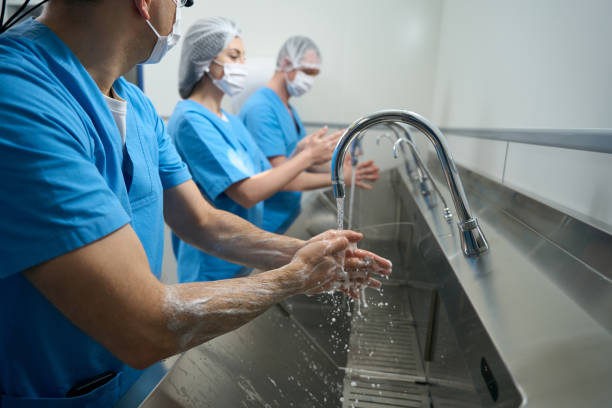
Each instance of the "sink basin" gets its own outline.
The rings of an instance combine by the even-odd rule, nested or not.
[[[272,308],[263,315],[239,329],[184,353],[143,402],[141,407],[386,407],[519,407],[522,399],[507,369],[488,336],[457,279],[453,279],[452,270],[414,202],[393,170],[382,174],[374,190],[361,192],[355,201],[360,215],[355,227],[366,235],[358,247],[370,250],[390,259],[395,266],[390,280],[383,280],[382,291],[366,290],[366,305],[348,301],[343,295],[296,296]],[[289,231],[291,235],[306,238],[335,225],[335,210],[330,191],[312,195],[299,218]]]

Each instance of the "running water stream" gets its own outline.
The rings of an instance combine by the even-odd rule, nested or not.
[[[344,197],[336,197],[337,211],[337,223],[338,231],[342,231],[344,228]],[[360,285],[353,288],[359,290],[360,294],[359,298],[357,298],[357,314],[361,317],[361,306],[362,302],[365,308],[369,307],[366,301],[365,293],[366,285]],[[347,282],[345,284],[348,289],[352,286],[350,282],[347,278]],[[351,202],[353,196],[351,191]],[[349,226],[350,224],[350,216],[349,218]],[[352,249],[356,249],[356,247]]]
[[[354,166],[353,166],[351,178],[351,185],[349,202],[348,221],[348,229],[351,230],[353,226],[353,217],[354,199],[355,195],[356,169],[356,161]]]
[[[336,197],[337,211],[337,227],[338,231],[342,231],[344,226],[344,197],[338,197],[337,199]]]

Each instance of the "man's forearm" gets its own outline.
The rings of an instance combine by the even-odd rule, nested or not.
[[[214,209],[214,213],[209,216],[206,224],[200,226],[199,230],[191,244],[214,256],[236,263],[250,267],[266,270],[275,269],[283,266],[290,262],[296,252],[304,245],[304,241],[297,239],[271,233],[261,230],[245,220],[228,212]]]
[[[331,173],[318,173],[302,172],[299,176],[295,178],[289,183],[285,186],[283,190],[288,191],[307,191],[326,187],[331,186]]]
[[[200,282],[170,286],[166,287],[166,298],[164,302],[164,311],[167,316],[167,326],[173,345],[167,354],[181,352],[233,330],[243,325],[264,312],[271,306],[286,298],[299,292],[303,289],[300,281],[287,277],[294,265],[288,265],[280,269],[245,278],[208,282]]]
[[[290,262],[294,255],[305,243],[301,240],[296,239],[265,232],[241,218],[230,213],[216,209],[202,197],[202,195],[193,182],[189,181],[164,192],[164,214],[166,222],[182,240],[214,256],[239,264],[265,270],[276,269]]]
[[[307,170],[308,172],[317,173],[329,173],[331,169],[331,165],[329,162],[324,164],[314,165],[310,166]]]

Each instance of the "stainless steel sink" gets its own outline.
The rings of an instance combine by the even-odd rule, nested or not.
[[[473,310],[469,310],[469,301],[457,281],[440,282],[436,269],[445,258],[441,251],[434,255],[432,235],[404,188],[396,170],[383,174],[373,191],[360,191],[356,199],[354,213],[360,215],[353,221],[354,229],[364,232],[365,239],[358,246],[373,251],[391,260],[394,266],[391,279],[383,281],[383,288],[380,293],[369,289],[367,298],[368,308],[360,307],[361,317],[357,312],[357,303],[351,303],[350,317],[343,313],[340,325],[337,317],[333,328],[325,324],[321,328],[321,320],[312,321],[308,318],[310,309],[321,309],[321,299],[296,297],[287,302],[292,312],[314,339],[322,339],[319,344],[345,374],[343,385],[343,407],[455,407],[520,406],[522,399],[505,367]],[[483,357],[489,369],[495,368],[495,385],[497,389],[493,398],[479,372],[471,373],[466,360],[466,354],[459,344],[455,327],[451,325],[441,293],[442,287],[464,303],[463,319],[472,325],[468,333],[459,333],[478,350],[478,363]],[[304,214],[293,226],[289,233],[306,238],[310,234],[315,234],[333,226],[335,222],[334,196],[330,190],[310,199]],[[339,350],[336,344],[325,341],[331,330],[337,332],[345,328],[340,337],[348,340],[348,350]],[[454,225],[445,224],[448,234],[452,235]],[[344,313],[349,309],[342,303]],[[432,262],[432,257],[438,257],[437,262]]]
[[[403,172],[397,169],[383,173],[373,191],[361,191],[355,201],[355,228],[363,231],[366,237],[359,246],[391,259],[394,265],[393,278],[384,281],[381,292],[367,291],[367,308],[350,303],[342,295],[299,296],[289,299],[243,327],[183,354],[172,366],[145,377],[133,389],[148,389],[142,407],[517,407],[521,406],[550,407],[603,406],[612,399],[611,380],[612,338],[604,312],[594,307],[594,301],[579,296],[590,281],[596,282],[600,304],[612,294],[587,264],[571,271],[582,279],[579,293],[570,284],[568,267],[556,268],[566,258],[577,264],[577,257],[556,246],[515,218],[522,217],[520,202],[509,213],[500,207],[523,197],[513,192],[498,193],[486,180],[462,174],[476,214],[486,227],[493,249],[477,259],[462,256],[455,226],[446,222],[440,211],[430,208]],[[336,218],[331,190],[312,194],[289,234],[305,238],[335,226]],[[554,255],[551,261],[536,255],[545,252]],[[525,251],[526,244],[532,245],[534,251]],[[550,215],[550,208],[540,209]]]

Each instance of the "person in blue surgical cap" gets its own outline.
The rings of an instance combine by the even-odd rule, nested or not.
[[[330,185],[329,178],[306,185],[294,182],[295,177],[311,166],[327,162],[331,157],[337,138],[325,136],[324,132],[320,132],[297,154],[274,169],[238,117],[230,114],[220,107],[225,95],[233,96],[244,88],[248,74],[245,63],[245,52],[240,29],[233,21],[220,17],[200,19],[190,27],[185,36],[182,48],[179,69],[179,94],[185,99],[178,103],[168,123],[168,132],[175,143],[178,152],[188,166],[200,191],[215,207],[235,214],[260,227],[263,223],[263,200],[282,190],[310,189]],[[247,274],[250,268],[214,257],[183,241],[173,234],[173,245],[178,264],[178,281],[185,282],[226,279]]]
[[[306,242],[265,232],[241,218],[213,207],[204,199],[165,132],[165,126],[142,91],[121,77],[138,63],[157,63],[179,39],[182,0],[53,0],[46,4],[41,17],[9,28],[18,19],[1,20],[0,51],[0,305],[0,407],[112,407],[148,366],[241,326],[291,294],[325,292],[348,276],[355,283],[380,286],[369,274],[378,268],[388,275],[391,264],[374,254],[347,249],[362,238],[360,233],[329,231]],[[168,285],[160,282],[163,248],[164,220],[181,239],[218,257],[267,271],[255,276],[214,282]],[[364,256],[377,260],[371,266]]]
[[[320,73],[321,63],[321,54],[318,47],[309,37],[295,36],[288,39],[282,46],[277,59],[276,71],[267,85],[253,94],[244,104],[240,112],[240,117],[273,167],[280,166],[309,140],[297,111],[289,102],[290,98],[302,96],[312,88],[316,76]],[[266,200],[263,229],[278,233],[284,233],[298,216],[300,211],[301,192],[296,191],[281,191]],[[365,161],[356,167],[356,186],[367,189],[371,188],[365,181],[375,182],[379,177],[379,170],[373,161]],[[321,180],[331,180],[328,166],[314,166],[299,176],[299,181],[306,183]],[[347,160],[345,171],[353,171]]]

